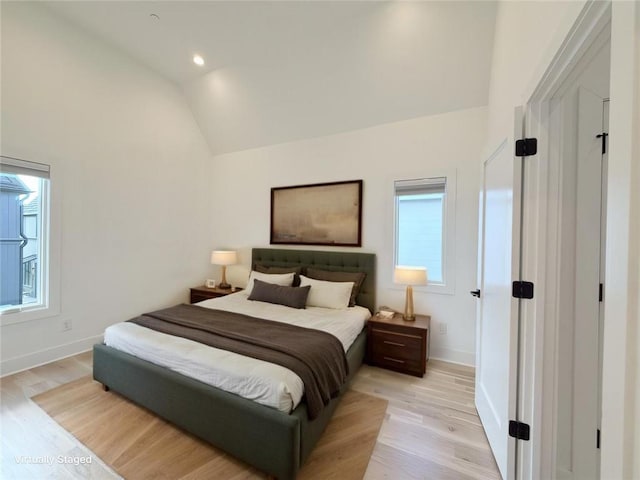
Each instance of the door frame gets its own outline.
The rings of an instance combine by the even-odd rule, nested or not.
[[[558,410],[557,399],[558,388],[557,367],[559,359],[558,330],[560,323],[559,306],[561,245],[560,238],[562,194],[561,147],[564,141],[559,114],[550,107],[552,99],[573,71],[576,64],[591,48],[611,21],[611,4],[607,2],[587,2],[567,37],[527,101],[525,115],[527,136],[538,138],[538,154],[525,160],[524,210],[522,219],[524,231],[532,233],[523,237],[522,278],[537,285],[533,301],[522,303],[521,329],[523,356],[521,360],[519,407],[520,419],[531,426],[531,441],[521,443],[517,455],[517,478],[556,478],[556,429]]]

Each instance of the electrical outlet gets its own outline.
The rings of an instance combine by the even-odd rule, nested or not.
[[[62,331],[70,331],[72,328],[72,321],[69,319],[64,321],[62,327]]]
[[[439,333],[442,335],[446,335],[447,333],[447,324],[445,323],[439,323]]]

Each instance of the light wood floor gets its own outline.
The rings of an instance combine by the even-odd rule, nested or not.
[[[474,407],[474,378],[473,369],[437,361],[429,360],[425,378],[416,378],[364,365],[352,383],[352,389],[385,398],[389,401],[385,420],[381,429],[365,476],[366,480],[389,479],[453,479],[457,480],[478,479],[500,479],[499,474]],[[91,373],[92,358],[89,352],[0,379],[0,479],[115,479],[120,477],[84,446],[56,423],[28,398]],[[60,456],[73,458],[90,457],[92,463],[83,465],[58,462]],[[20,457],[31,457],[31,463],[19,463]],[[52,459],[52,465],[33,462]]]
[[[385,398],[389,401],[386,418],[382,426],[365,476],[366,480],[391,479],[467,480],[472,479],[501,479],[474,405],[474,369],[435,360],[429,360],[424,378],[412,377],[365,365],[357,374],[352,385],[352,389]]]

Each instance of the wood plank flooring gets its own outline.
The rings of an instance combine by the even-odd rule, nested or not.
[[[55,422],[28,398],[91,373],[92,367],[92,353],[88,352],[0,379],[0,479],[54,479],[58,480],[90,478],[100,480],[121,478],[116,475],[85,447]],[[64,457],[91,457],[91,464],[75,465],[71,463],[57,463],[60,455]],[[31,463],[19,463],[20,457],[33,457]],[[54,459],[52,465],[33,462],[47,460]]]
[[[145,409],[141,408],[114,392],[104,392],[101,385],[86,376],[34,397],[35,402],[62,426],[125,478],[140,480],[155,480],[162,478],[185,480],[208,478],[259,480],[264,478],[264,474],[201,440],[179,429]],[[388,406],[387,400],[350,389],[344,395],[323,435],[298,475],[298,480],[331,479],[361,479],[364,475]]]
[[[457,479],[500,479],[499,474],[474,407],[474,374],[471,368],[430,360],[425,378],[417,378],[363,365],[352,383],[352,389],[387,399],[389,406],[364,478],[368,480],[387,479]],[[89,374],[92,367],[92,352],[88,352],[0,379],[0,479],[116,479],[120,477],[84,446],[56,423],[28,398],[32,396]],[[91,458],[91,464],[58,463],[58,456]],[[22,456],[39,457],[34,460],[53,460],[53,464],[21,463],[17,462]],[[209,478],[225,479],[225,472],[207,472]]]
[[[501,479],[474,405],[474,369],[430,359],[424,378],[412,377],[364,365],[352,383],[353,389],[384,398],[389,401],[386,417],[379,435],[364,479],[446,479],[459,480],[482,479]]]

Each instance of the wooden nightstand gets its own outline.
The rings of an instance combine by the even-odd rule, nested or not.
[[[225,296],[231,293],[235,293],[241,290],[240,288],[236,288],[235,292],[232,292],[231,289],[209,288],[205,286],[200,286],[191,288],[190,289],[190,302],[191,304],[209,299],[214,298]]]
[[[411,322],[403,320],[402,314],[397,314],[392,318],[383,318],[376,315],[369,320],[367,326],[367,362],[373,365],[416,376],[422,377],[426,370],[426,363],[429,353],[428,349],[429,343],[430,316],[416,315],[416,320]]]

